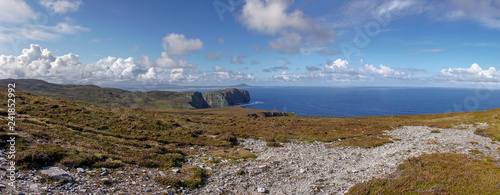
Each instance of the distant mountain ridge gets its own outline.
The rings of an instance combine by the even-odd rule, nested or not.
[[[59,84],[50,83],[42,80],[32,79],[2,79],[0,82],[1,87],[5,88],[10,83],[16,83],[16,90],[31,93],[35,95],[56,98],[60,98],[75,101],[82,101],[100,105],[113,106],[160,111],[175,109],[188,109],[211,108],[229,106],[247,103],[251,100],[248,91],[234,88],[211,92],[204,93],[196,92],[182,92],[160,91],[134,92],[113,88],[105,88],[93,85],[81,85]]]

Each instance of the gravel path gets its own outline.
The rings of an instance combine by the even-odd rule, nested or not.
[[[375,178],[389,177],[396,172],[398,165],[408,158],[419,156],[425,153],[438,153],[451,152],[469,154],[469,150],[474,149],[482,151],[484,154],[500,160],[499,143],[492,143],[491,139],[473,134],[476,128],[471,126],[464,126],[465,130],[451,129],[439,129],[441,133],[431,133],[435,128],[419,126],[411,126],[385,132],[393,138],[395,142],[378,147],[367,149],[357,148],[335,147],[329,148],[327,143],[286,143],[283,147],[277,148],[266,147],[266,142],[257,140],[244,140],[241,144],[257,153],[258,158],[256,160],[231,163],[217,168],[205,187],[194,192],[194,194],[220,194],[224,193],[235,194],[258,194],[262,192],[272,194],[344,194],[355,184]],[[238,176],[237,172],[242,170],[246,173]]]

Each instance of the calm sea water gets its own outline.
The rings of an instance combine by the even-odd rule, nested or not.
[[[284,111],[294,112],[299,116],[349,117],[366,116],[395,115],[405,115],[422,114],[441,113],[465,111],[476,111],[487,110],[495,108],[500,108],[500,90],[476,89],[425,88],[340,88],[318,87],[271,87],[267,88],[244,88],[250,92],[252,102],[244,107],[258,109]]]

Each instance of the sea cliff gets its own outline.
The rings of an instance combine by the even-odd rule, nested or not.
[[[228,89],[216,91],[211,92],[203,93],[203,98],[209,106],[213,108],[229,106],[247,103],[250,101],[250,96],[248,91],[234,88],[229,88],[231,89]]]

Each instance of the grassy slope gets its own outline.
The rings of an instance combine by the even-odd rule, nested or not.
[[[353,194],[357,195],[362,194],[498,194],[500,191],[500,168],[488,158],[472,160],[463,154],[449,154],[426,154],[419,157],[410,158],[406,162],[399,166],[399,170],[402,171],[401,176],[395,179],[375,179],[362,183],[356,185],[349,190],[349,194]]]
[[[68,100],[40,97],[16,91],[17,129],[24,141],[19,145],[20,149],[18,163],[26,168],[59,163],[69,167],[86,166],[102,167],[137,166],[166,168],[173,167],[189,167],[183,165],[183,157],[196,154],[190,147],[206,147],[209,153],[219,155],[225,158],[244,158],[253,156],[247,150],[237,150],[239,146],[234,145],[235,138],[258,138],[271,142],[276,140],[281,142],[294,141],[311,141],[316,140],[328,142],[342,140],[336,144],[346,146],[372,147],[388,142],[382,135],[383,131],[407,125],[424,125],[445,128],[460,124],[474,124],[480,122],[487,122],[492,125],[478,133],[491,135],[498,141],[500,139],[497,121],[493,119],[493,113],[500,112],[499,108],[491,111],[424,115],[344,118],[304,117],[248,117],[240,113],[260,111],[235,107],[186,111],[174,111],[166,113],[124,108],[102,106],[81,102],[74,102]],[[0,122],[6,124],[6,100],[0,108]],[[7,99],[6,89],[0,89],[0,96]],[[5,134],[7,129],[1,126],[0,133]],[[193,174],[200,175],[199,171],[193,170]]]
[[[129,108],[139,108],[149,110],[189,109],[193,108],[189,103],[191,100],[190,95],[194,92],[174,92],[162,91],[140,92],[132,92],[124,90],[112,88],[103,88],[92,85],[62,85],[49,83],[41,80],[27,79],[4,79],[0,81],[0,86],[7,86],[8,83],[16,83],[16,88],[20,90],[41,96],[49,97],[62,98],[75,101],[82,101],[100,105],[126,107]]]

